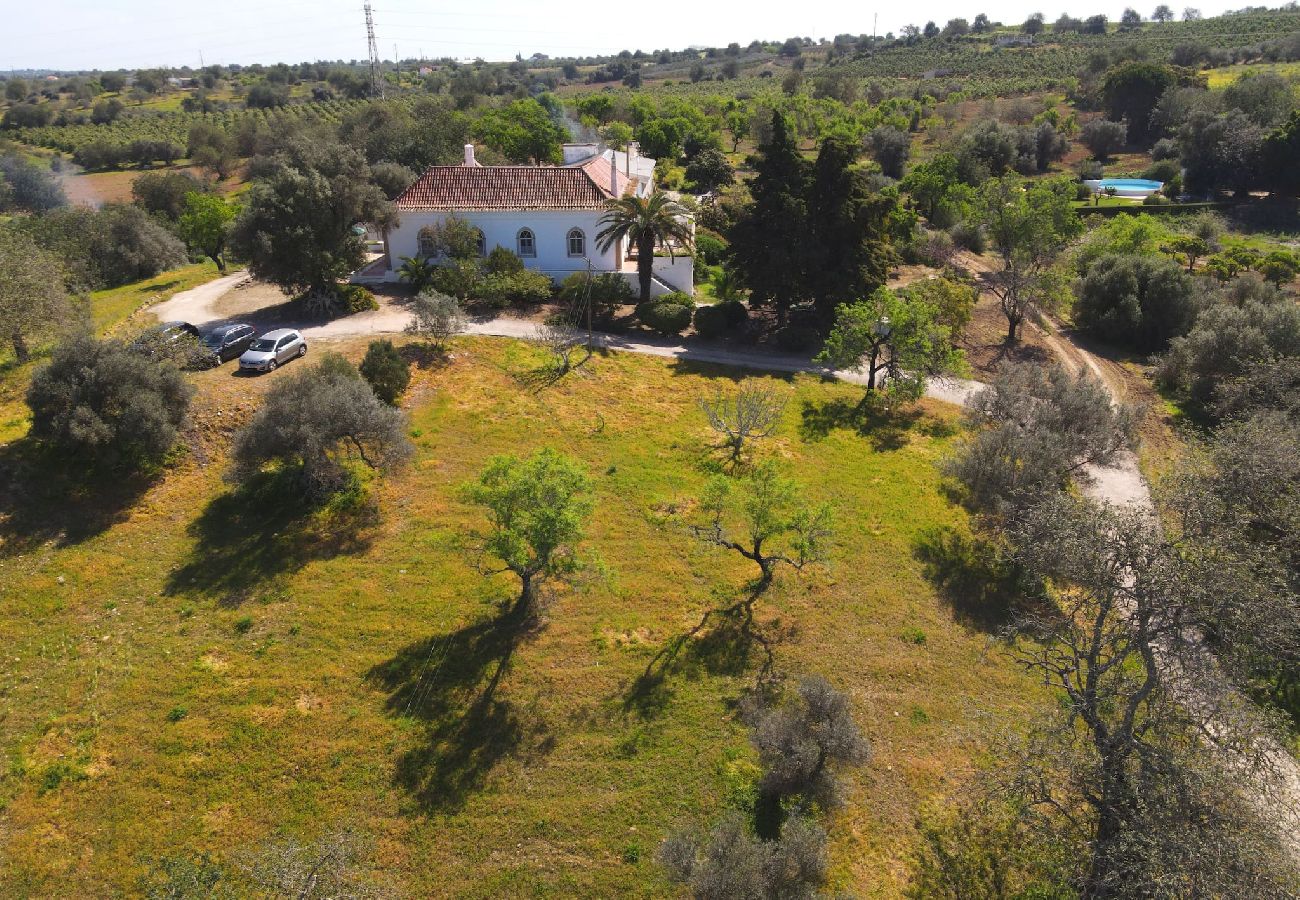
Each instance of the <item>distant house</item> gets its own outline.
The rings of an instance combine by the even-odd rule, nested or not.
[[[479,251],[483,256],[499,245],[515,253],[527,268],[542,272],[558,282],[574,272],[620,273],[636,284],[636,259],[629,257],[630,249],[623,240],[603,251],[596,245],[601,218],[610,199],[631,195],[646,196],[654,189],[655,160],[640,156],[634,143],[626,152],[604,149],[596,144],[565,144],[563,166],[484,166],[476,161],[474,144],[466,144],[463,164],[430,167],[394,201],[401,221],[383,236],[384,253],[352,278],[357,283],[396,282],[403,257],[433,259],[434,249],[421,231],[453,215],[470,223],[480,231]],[[656,258],[653,296],[673,290],[693,292],[693,261],[688,255],[675,258]]]
[[[993,41],[993,47],[1007,47],[1032,46],[1034,42],[1033,36],[1026,34],[1013,34],[1009,35],[1000,35],[995,37]]]

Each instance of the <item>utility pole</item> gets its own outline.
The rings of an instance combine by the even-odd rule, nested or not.
[[[367,1],[364,5],[367,35],[370,71],[370,91],[372,96],[384,97],[383,85],[379,70],[380,66],[373,23],[371,4]]]

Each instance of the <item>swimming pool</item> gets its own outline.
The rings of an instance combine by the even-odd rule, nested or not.
[[[1087,180],[1083,182],[1095,193],[1106,193],[1108,188],[1114,189],[1115,196],[1142,199],[1161,190],[1163,183],[1158,181],[1142,179],[1106,178],[1098,180]]]

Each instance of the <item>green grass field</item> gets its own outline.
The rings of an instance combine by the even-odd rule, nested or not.
[[[654,524],[653,506],[697,492],[715,463],[697,401],[737,373],[630,355],[604,356],[541,392],[528,385],[539,351],[517,342],[462,338],[448,363],[419,370],[407,397],[417,454],[409,468],[376,484],[378,519],[347,522],[233,494],[221,478],[228,436],[272,380],[233,378],[229,367],[201,374],[190,450],[154,485],[117,484],[88,500],[67,495],[57,478],[5,503],[0,556],[0,741],[5,757],[0,793],[6,852],[0,859],[0,890],[6,897],[134,893],[154,860],[205,850],[224,862],[277,835],[313,836],[346,825],[367,837],[363,869],[410,896],[650,896],[667,890],[652,853],[675,823],[708,820],[748,795],[756,767],[733,704],[754,677],[755,653],[723,639],[692,644],[657,692],[631,690],[656,652],[713,606],[736,598],[750,575],[737,561]],[[779,383],[791,397],[782,431],[766,450],[788,464],[812,497],[834,503],[839,524],[830,565],[800,578],[785,572],[758,608],[783,673],[820,672],[850,694],[875,756],[854,778],[848,806],[830,819],[834,884],[870,898],[899,896],[921,806],[955,791],[1000,738],[1029,719],[1046,696],[989,641],[995,613],[927,581],[921,548],[970,536],[965,515],[943,498],[934,465],[953,439],[956,411],[938,404],[865,425],[850,420],[860,389],[801,376]],[[514,590],[508,578],[481,576],[463,544],[482,518],[453,492],[493,454],[553,446],[577,457],[594,479],[599,502],[586,545],[609,565],[610,578],[555,593],[542,627],[523,637],[503,633],[494,611]],[[1,449],[8,472],[30,457],[21,440]],[[510,663],[494,693],[487,685],[503,657]],[[355,359],[364,342],[343,347]]]

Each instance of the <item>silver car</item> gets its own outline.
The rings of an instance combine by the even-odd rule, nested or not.
[[[239,357],[239,369],[246,371],[268,372],[272,371],[285,362],[305,355],[307,351],[306,341],[298,331],[290,329],[277,329],[263,335],[253,342],[249,348]]]

